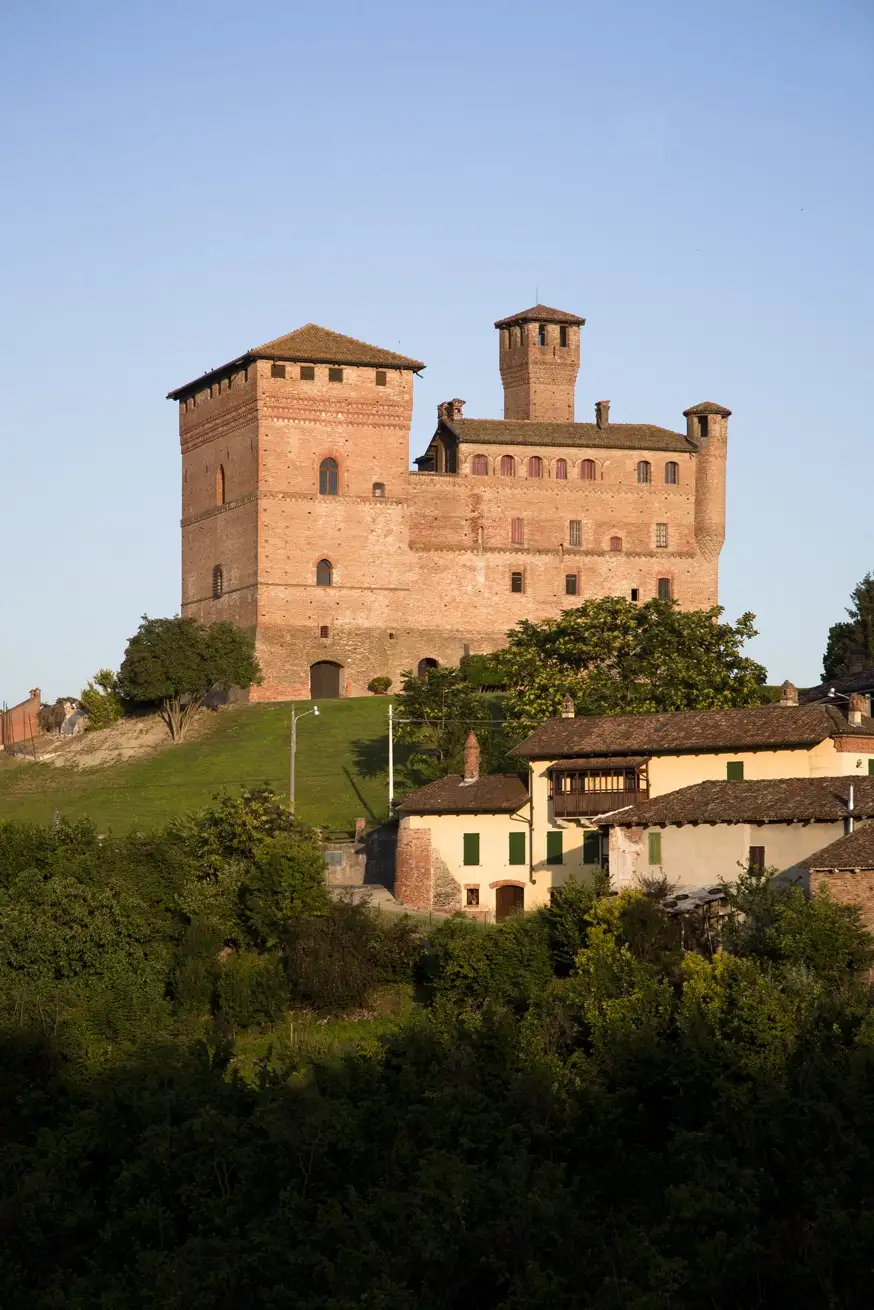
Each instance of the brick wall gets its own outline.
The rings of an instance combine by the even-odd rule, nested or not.
[[[396,855],[394,894],[397,900],[411,908],[430,909],[432,905],[432,877],[431,838],[429,830],[420,828],[410,828],[408,820],[402,820],[398,829]]]
[[[37,688],[30,691],[28,699],[0,713],[0,746],[12,746],[29,741],[40,733],[39,716],[41,705],[41,690]]]
[[[874,870],[837,870],[827,872],[819,871],[811,874],[811,892],[815,894],[826,890],[835,902],[844,905],[859,905],[862,910],[863,922],[870,931],[874,932]]]

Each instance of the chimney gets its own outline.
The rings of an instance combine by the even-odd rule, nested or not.
[[[863,716],[866,706],[865,697],[859,693],[853,693],[849,694],[848,703],[848,720],[851,725],[856,726],[861,726]]]
[[[571,719],[575,717],[575,705],[572,698],[569,694],[564,697],[562,706],[561,717],[567,719]]]
[[[474,732],[470,731],[467,736],[464,747],[464,783],[470,783],[479,780],[480,756],[480,749],[477,737]]]
[[[438,422],[442,420],[451,423],[463,417],[463,407],[466,402],[459,398],[455,398],[438,404]]]
[[[781,692],[779,704],[782,706],[798,706],[799,703],[797,687],[787,679],[782,685],[780,691]]]
[[[607,428],[609,424],[609,416],[610,400],[602,400],[595,403],[595,411],[596,425],[599,430]]]

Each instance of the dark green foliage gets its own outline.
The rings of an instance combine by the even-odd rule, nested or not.
[[[851,594],[851,604],[847,609],[848,620],[836,622],[829,630],[826,650],[823,659],[823,676],[826,680],[839,677],[874,665],[874,577],[868,572]]]
[[[321,849],[315,841],[304,841],[298,836],[283,833],[263,841],[256,852],[241,887],[242,914],[251,941],[260,948],[270,948],[279,944],[289,924],[328,913],[330,903],[325,883],[324,858]]]
[[[381,675],[372,678],[368,685],[368,690],[375,694],[383,694],[387,693],[392,684],[392,679],[387,675]]]
[[[91,731],[103,729],[120,720],[124,714],[124,703],[118,677],[112,670],[102,669],[97,672],[94,678],[81,693],[80,703],[87,716],[87,729]]]
[[[232,952],[219,969],[216,984],[216,1000],[217,1016],[221,1026],[232,1033],[250,1026],[276,1022],[289,1007],[289,988],[281,957],[275,954],[259,955],[249,952]]]
[[[539,912],[546,925],[547,937],[554,972],[559,977],[567,976],[573,968],[577,955],[586,943],[589,926],[589,916],[598,897],[605,894],[608,889],[608,879],[606,874],[585,884],[572,878],[553,892],[550,906]]]
[[[431,932],[426,955],[420,967],[419,979],[436,1002],[448,1003],[454,1008],[480,1008],[489,1003],[505,1005],[520,1013],[548,987],[553,975],[547,926],[542,916],[512,916],[494,928],[484,928],[471,920],[456,916],[439,925]]]
[[[397,699],[397,734],[399,740],[416,744],[419,748],[407,761],[410,783],[417,785],[462,769],[464,741],[470,731],[476,732],[481,752],[481,772],[516,771],[519,763],[506,760],[506,751],[511,743],[505,737],[498,706],[468,681],[462,669],[441,666],[427,670],[421,675],[403,673],[402,693]]]
[[[328,913],[319,917],[289,923],[284,934],[284,953],[292,1003],[340,1012],[365,1005],[372,992],[379,984],[410,979],[420,948],[418,934],[407,920],[383,922],[364,905],[340,902],[332,905]]]
[[[495,692],[505,690],[509,684],[509,676],[503,657],[503,652],[499,651],[491,654],[474,654],[462,657],[459,668],[468,685],[478,690]]]

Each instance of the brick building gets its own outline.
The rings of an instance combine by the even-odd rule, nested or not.
[[[709,401],[689,408],[683,433],[648,424],[611,422],[608,401],[597,402],[594,422],[575,422],[574,400],[583,318],[539,305],[497,323],[505,418],[467,419],[458,398],[439,405],[436,432],[413,472],[408,464],[413,380],[424,364],[311,324],[246,353],[169,394],[179,407],[182,460],[182,612],[204,621],[228,619],[253,631],[266,682],[252,694],[263,700],[363,694],[371,677],[386,673],[398,684],[400,672],[502,647],[507,630],[522,618],[540,620],[591,597],[618,594],[637,600],[673,595],[685,609],[716,604],[718,555],[724,538],[725,466],[728,410]]]

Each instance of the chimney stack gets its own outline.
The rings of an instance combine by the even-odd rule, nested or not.
[[[480,758],[480,749],[477,737],[473,731],[469,731],[464,746],[464,783],[470,783],[479,780]]]
[[[862,718],[866,708],[866,700],[864,696],[859,693],[854,693],[849,694],[848,703],[848,720],[851,725],[856,726],[861,726]]]
[[[779,704],[782,706],[793,706],[797,707],[799,703],[797,687],[787,679],[782,685],[780,690],[781,692]]]
[[[599,430],[606,429],[609,424],[609,418],[610,400],[596,401],[595,408],[596,425]]]
[[[569,694],[564,697],[562,706],[561,717],[567,719],[571,719],[575,717],[575,705],[572,698]]]
[[[466,402],[462,399],[456,397],[450,400],[438,404],[438,421],[442,420],[451,423],[463,417],[463,407]]]

